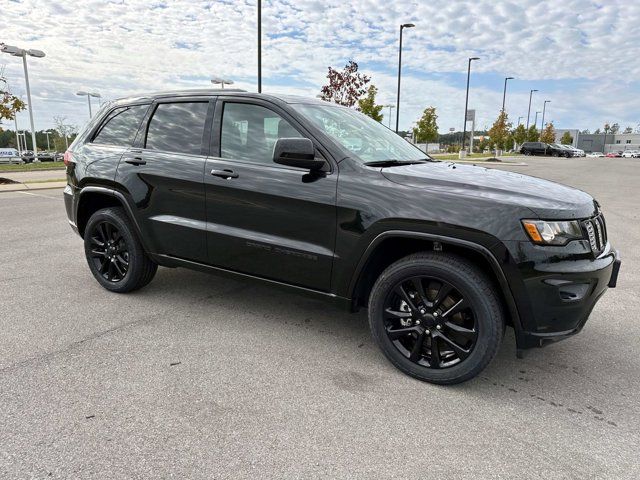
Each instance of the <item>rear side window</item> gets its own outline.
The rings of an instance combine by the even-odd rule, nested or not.
[[[200,155],[208,106],[208,102],[185,102],[183,103],[164,103],[158,105],[150,121],[147,133],[145,148],[155,150],[188,154]]]
[[[94,136],[93,141],[95,143],[110,145],[115,145],[127,147],[132,145],[138,130],[146,112],[148,105],[133,106],[118,108],[112,111]]]

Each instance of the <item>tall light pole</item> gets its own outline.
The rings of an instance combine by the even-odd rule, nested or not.
[[[505,110],[506,91],[507,87],[507,81],[515,78],[513,77],[506,77],[504,83],[503,95],[502,108],[502,112],[506,111]]]
[[[389,108],[388,123],[388,127],[390,130],[391,126],[391,122],[392,110],[394,108],[396,108],[396,106],[391,104],[387,104],[382,106],[385,108]]]
[[[262,68],[261,49],[262,45],[261,38],[262,34],[261,17],[261,6],[262,0],[257,0],[257,52],[258,58],[257,56],[258,78],[258,93],[261,93],[262,89]]]
[[[468,68],[467,79],[466,90],[465,109],[463,129],[462,147],[461,150],[465,150],[466,130],[467,119],[468,103],[469,90],[470,78],[470,70],[471,62],[475,60],[479,60],[479,57],[472,57],[468,59]]]
[[[521,122],[521,119],[525,117],[521,116],[519,116],[518,119],[517,126],[519,126]]]
[[[400,24],[399,45],[399,51],[398,74],[397,98],[396,109],[396,125],[395,132],[398,133],[399,127],[399,107],[400,101],[401,79],[402,51],[403,37],[403,28],[412,28],[416,26],[412,23]]]
[[[537,111],[536,110],[535,115],[534,127],[537,129],[537,122],[538,114],[543,112]]]
[[[9,54],[13,56],[22,57],[24,71],[28,106],[29,110],[30,124],[34,155],[34,160],[38,161],[38,156],[34,124],[32,103],[31,99],[29,79],[28,78],[27,55],[38,58],[42,58],[45,57],[45,53],[39,50],[31,49],[27,50],[14,46],[4,44],[0,44],[0,51]]]
[[[48,130],[44,132],[46,134],[47,142],[47,151],[50,151],[50,144],[49,135],[53,133]]]
[[[224,89],[224,85],[232,85],[235,83],[231,80],[224,79],[217,77],[215,77],[211,79],[211,83],[214,84],[221,85],[221,88]]]
[[[92,116],[92,111],[90,98],[92,97],[96,98],[100,98],[100,94],[98,93],[92,92],[80,91],[76,93],[76,95],[81,96],[86,96],[87,98],[89,109],[89,113],[90,119]]]
[[[540,137],[541,137],[543,129],[544,129],[544,121],[546,110],[546,104],[552,102],[549,100],[545,100],[543,105],[542,120],[541,126]]]
[[[530,114],[530,110],[531,106],[532,96],[533,92],[537,92],[539,90],[535,89],[532,89],[530,92],[529,107],[528,106],[527,122],[526,127],[527,131],[529,127]]]

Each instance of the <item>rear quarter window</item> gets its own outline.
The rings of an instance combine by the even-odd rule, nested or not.
[[[92,143],[122,146],[127,147],[132,145],[149,105],[137,105],[117,108],[109,113],[93,137]]]

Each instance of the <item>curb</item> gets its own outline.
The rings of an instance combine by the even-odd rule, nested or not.
[[[4,192],[27,191],[34,190],[38,190],[57,189],[66,187],[67,184],[66,181],[61,181],[59,182],[52,182],[30,183],[25,184],[23,183],[0,185],[0,193]]]

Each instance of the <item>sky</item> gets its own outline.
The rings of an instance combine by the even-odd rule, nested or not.
[[[340,68],[353,59],[379,89],[378,104],[395,104],[398,62],[398,32],[400,23],[415,23],[404,34],[400,129],[410,128],[427,106],[436,106],[440,133],[463,128],[467,58],[480,57],[472,66],[468,107],[476,110],[478,130],[493,123],[501,107],[505,76],[516,77],[508,82],[506,110],[513,124],[527,115],[530,89],[534,89],[530,123],[548,99],[546,118],[559,128],[597,129],[607,122],[638,128],[640,121],[640,0],[523,0],[425,1],[353,0],[263,0],[263,92],[297,94],[315,98],[326,79],[328,65]],[[75,95],[80,89],[98,92],[107,100],[149,91],[209,87],[213,76],[234,79],[236,88],[257,91],[257,9],[255,0],[168,1],[84,0],[0,0],[0,43],[45,51],[46,58],[28,58],[36,130],[53,126],[53,116],[62,116],[81,127],[88,119],[87,99]],[[21,58],[0,53],[0,66],[14,93],[22,96],[25,91]],[[19,129],[28,127],[28,114],[18,114]],[[386,125],[390,109],[384,108]]]

